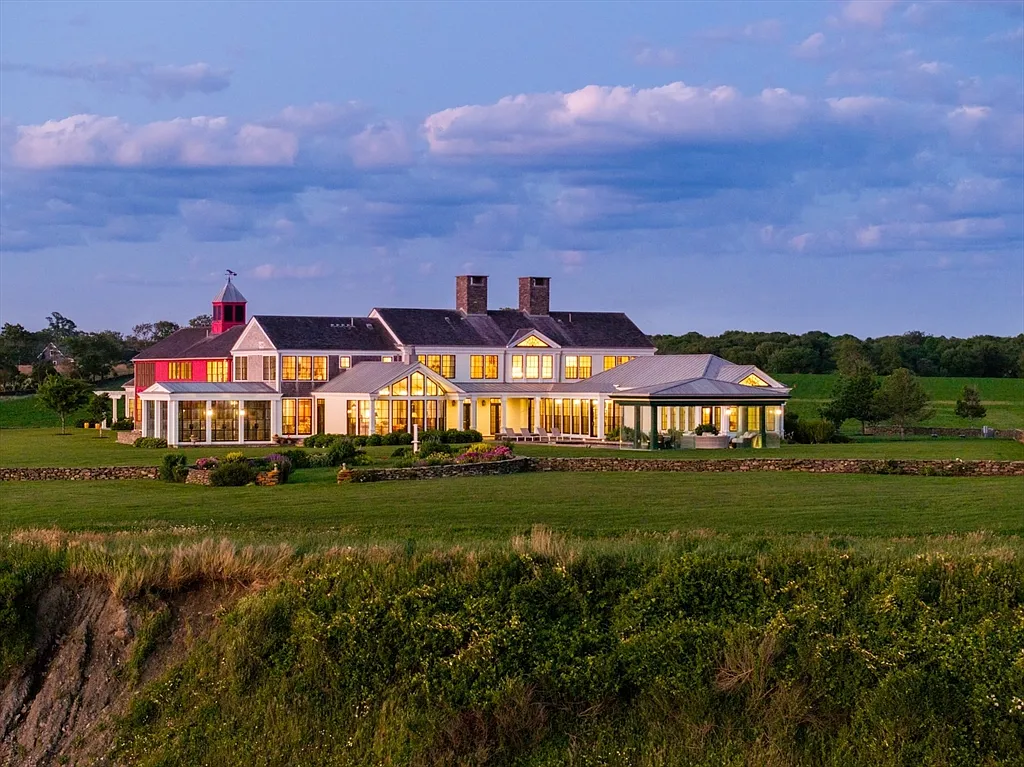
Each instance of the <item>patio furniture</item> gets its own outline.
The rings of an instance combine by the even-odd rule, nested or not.
[[[530,432],[527,427],[521,427],[520,430],[520,434],[524,442],[525,441],[533,441],[538,438],[538,435]]]
[[[513,441],[518,441],[522,438],[510,427],[504,427],[503,430],[506,439],[509,439]]]
[[[538,426],[537,431],[537,436],[540,441],[551,443],[553,440],[553,436],[548,433],[544,428]]]

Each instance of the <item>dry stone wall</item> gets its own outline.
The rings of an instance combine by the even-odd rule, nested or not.
[[[120,444],[133,445],[136,439],[142,437],[142,431],[116,431],[116,441]]]
[[[811,459],[734,459],[688,460],[628,458],[530,458],[532,471],[597,472],[779,472],[783,471],[840,474],[898,474],[932,476],[1024,476],[1024,461],[973,460],[969,461],[931,460]]]
[[[918,427],[908,427],[904,430],[906,435],[920,436],[981,438],[986,436],[981,427]],[[1024,443],[1024,429],[993,429],[993,438],[1000,439],[1009,439]],[[875,436],[900,436],[900,431],[897,427],[876,425],[865,427],[865,434]]]
[[[522,457],[508,460],[477,463],[401,468],[357,469],[342,469],[338,474],[338,483],[351,482],[358,483],[397,480],[435,479],[462,476],[478,476],[511,474],[531,470],[531,459]]]
[[[48,468],[0,468],[0,481],[41,481],[54,480],[75,481],[100,480],[159,479],[159,471],[158,467],[101,467],[81,468],[52,467]]]

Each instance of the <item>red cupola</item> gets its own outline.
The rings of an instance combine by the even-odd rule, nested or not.
[[[232,278],[237,273],[227,270],[227,281],[223,288],[213,300],[212,321],[211,331],[214,335],[219,334],[235,326],[242,325],[246,322],[246,299],[232,283]]]

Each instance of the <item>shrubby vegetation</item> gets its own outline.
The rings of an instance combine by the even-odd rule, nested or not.
[[[661,354],[695,353],[713,353],[738,364],[755,364],[770,373],[853,373],[860,364],[867,364],[876,374],[887,375],[899,368],[906,368],[919,376],[1024,377],[1024,334],[1013,337],[978,336],[965,339],[929,335],[916,331],[899,335],[861,340],[851,335],[832,336],[816,330],[800,335],[777,332],[728,331],[719,336],[706,337],[698,333],[679,335],[656,335],[651,337]]]
[[[211,637],[199,640],[183,663],[144,689],[119,725],[116,760],[139,765],[231,763],[239,752],[260,763],[472,765],[654,764],[975,765],[1011,764],[1024,760],[1024,623],[1024,567],[1018,557],[947,553],[903,559],[872,558],[838,549],[793,550],[771,543],[752,553],[683,543],[654,555],[588,552],[541,529],[515,542],[515,551],[414,553],[416,548],[307,563],[303,572],[240,602]]]

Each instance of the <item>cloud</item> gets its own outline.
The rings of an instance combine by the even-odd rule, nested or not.
[[[1024,24],[1013,29],[998,33],[994,33],[985,38],[986,43],[1006,44],[1013,46],[1019,51],[1021,43],[1024,42]]]
[[[317,279],[325,276],[330,273],[329,269],[321,263],[316,263],[309,265],[285,265],[266,263],[255,267],[248,273],[254,278],[260,280],[274,280],[289,279],[296,280]]]
[[[825,35],[821,32],[815,32],[810,35],[799,44],[793,47],[793,55],[799,58],[808,59],[813,59],[821,57],[826,40]]]
[[[639,42],[632,46],[632,61],[639,66],[658,68],[673,68],[681,65],[681,56],[676,49],[668,47],[660,47]]]
[[[183,118],[134,126],[118,118],[83,114],[35,125],[22,126],[17,129],[17,137],[8,150],[15,165],[30,168],[49,168],[73,166],[106,166],[129,167],[154,166],[208,167],[221,166],[286,166],[294,163],[298,149],[297,137],[290,132],[254,124],[243,124],[235,128],[226,117],[203,117]]]
[[[884,26],[892,9],[896,4],[896,0],[849,0],[844,6],[841,13],[841,17],[844,22],[853,26],[861,26],[878,29]]]
[[[487,155],[511,157],[571,151],[583,152],[651,144],[655,140],[719,141],[739,136],[766,137],[787,133],[808,115],[809,100],[783,89],[766,89],[756,96],[746,97],[733,87],[703,88],[677,82],[661,87],[645,89],[591,85],[570,93],[526,94],[504,98],[492,105],[458,107],[431,114],[424,122],[424,130],[431,152],[438,156],[457,157]]]
[[[91,64],[74,63],[55,66],[49,66],[9,62],[0,62],[0,71],[22,73],[41,78],[62,79],[86,82],[106,90],[128,93],[139,93],[155,100],[164,98],[179,99],[192,92],[210,94],[225,90],[230,86],[231,70],[214,67],[204,62],[181,65],[162,65],[151,62],[101,60]]]
[[[777,19],[764,19],[745,25],[734,27],[719,27],[703,31],[697,36],[702,39],[714,42],[746,43],[770,43],[781,42],[783,35],[783,23]]]
[[[398,122],[386,121],[371,125],[350,139],[349,145],[353,161],[357,168],[383,168],[409,166],[413,162],[414,156],[410,140],[404,129]]]

